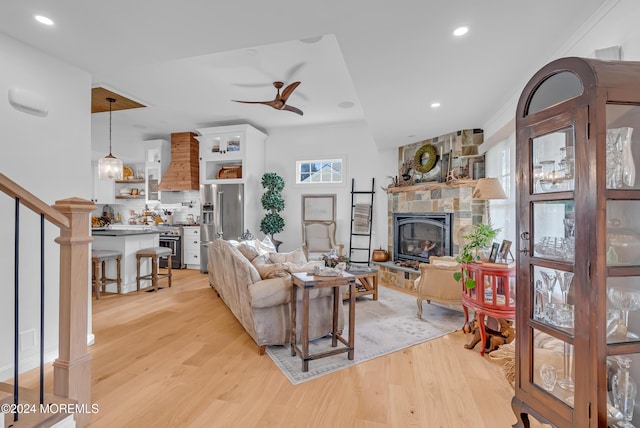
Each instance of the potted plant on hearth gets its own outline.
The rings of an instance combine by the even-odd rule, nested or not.
[[[261,222],[260,229],[263,233],[269,235],[277,250],[279,246],[282,242],[274,239],[274,234],[282,232],[285,226],[284,220],[279,213],[284,209],[285,205],[284,200],[281,194],[285,184],[283,178],[277,174],[272,172],[263,174],[261,183],[263,188],[267,189],[261,198],[261,205],[267,212]]]
[[[469,233],[463,236],[466,242],[462,248],[460,253],[455,259],[460,263],[471,263],[481,260],[480,254],[490,246],[496,236],[500,232],[501,228],[495,228],[490,224],[479,223],[478,225],[473,226],[473,230]],[[465,281],[465,286],[469,289],[474,288],[476,284],[475,280],[471,278],[467,275],[466,269],[463,268],[461,272],[454,272],[454,279],[458,281],[462,280],[464,275]]]

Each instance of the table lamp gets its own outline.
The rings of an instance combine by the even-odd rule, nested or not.
[[[480,178],[478,181],[472,195],[472,200],[483,200],[488,201],[494,199],[507,199],[507,196],[498,179],[496,178]],[[488,225],[491,225],[490,212],[487,202],[485,204],[486,216]]]

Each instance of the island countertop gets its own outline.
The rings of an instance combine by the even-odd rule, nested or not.
[[[118,237],[138,235],[155,234],[161,233],[156,229],[138,229],[140,230],[132,229],[128,230],[92,230],[92,236],[101,236]]]

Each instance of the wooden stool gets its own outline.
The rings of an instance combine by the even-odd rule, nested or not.
[[[137,275],[136,279],[137,283],[137,290],[140,291],[140,280],[151,280],[155,291],[157,292],[158,288],[158,280],[164,278],[168,278],[168,284],[171,288],[171,265],[172,249],[165,247],[152,247],[138,250],[136,254],[137,264]],[[140,261],[142,257],[147,258],[151,258],[152,262],[152,269],[150,274],[142,276],[140,274]],[[159,268],[158,263],[158,259],[162,257],[167,257],[168,261],[167,266],[169,271],[165,274],[160,274],[158,271]]]
[[[95,292],[96,299],[100,299],[100,291],[106,291],[106,284],[115,282],[117,285],[117,293],[121,293],[121,252],[109,250],[92,250],[92,286]],[[115,279],[106,277],[106,261],[115,259],[117,264],[116,268],[117,276]],[[99,265],[101,268],[101,275],[99,275]]]

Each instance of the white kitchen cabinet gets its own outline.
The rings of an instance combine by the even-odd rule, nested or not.
[[[146,185],[145,190],[146,203],[160,203],[160,192],[158,189],[158,185],[169,165],[171,158],[171,151],[169,141],[160,139],[145,141],[145,167],[144,165]]]
[[[183,246],[184,262],[187,269],[200,269],[200,226],[185,226],[183,229]]]
[[[232,125],[197,129],[196,131],[201,135],[196,137],[199,141],[200,177],[200,184],[241,183],[246,183],[245,178],[250,175],[256,175],[261,176],[264,171],[264,154],[267,135],[249,125]]]
[[[109,179],[101,179],[99,178],[97,162],[92,163],[93,175],[93,193],[92,202],[102,205],[107,204],[115,204],[115,190],[114,181]]]
[[[243,223],[245,228],[255,234],[259,232],[260,221],[264,213],[260,201],[263,191],[261,182],[265,169],[264,157],[266,140],[268,136],[250,125],[244,124],[197,129],[200,152],[200,185],[215,184],[243,184],[244,192]],[[240,178],[223,178],[237,175],[233,172],[233,166],[241,168]],[[227,171],[231,173],[227,175]]]

